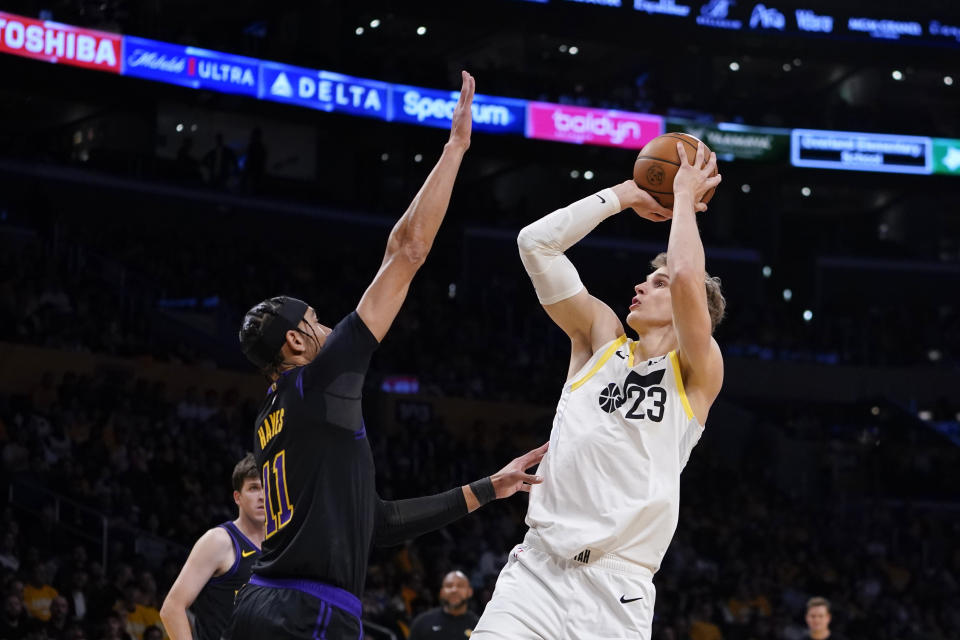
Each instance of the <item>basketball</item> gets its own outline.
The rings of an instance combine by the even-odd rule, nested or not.
[[[668,208],[673,206],[673,182],[680,165],[680,160],[676,146],[677,141],[683,142],[690,162],[695,160],[699,140],[692,135],[681,133],[667,133],[653,139],[642,148],[635,162],[633,176],[638,186],[648,192],[663,206]],[[711,188],[702,198],[702,202],[708,203],[715,193],[715,188]],[[705,144],[705,158],[709,158],[710,150]],[[715,169],[712,175],[716,175]]]

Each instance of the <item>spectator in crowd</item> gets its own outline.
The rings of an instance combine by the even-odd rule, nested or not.
[[[70,583],[66,593],[73,619],[78,622],[83,622],[86,618],[88,610],[88,605],[87,592],[89,580],[89,575],[87,571],[77,568],[70,575]]]
[[[822,597],[814,597],[808,600],[806,607],[806,614],[805,618],[808,629],[808,637],[812,640],[826,640],[828,639],[837,640],[836,636],[832,634],[829,627],[831,622],[830,602],[826,599]]]
[[[116,609],[124,618],[126,631],[135,640],[142,640],[147,626],[161,626],[162,624],[158,609],[151,603],[146,600],[144,592],[136,583],[131,582],[126,588],[121,602]]]
[[[458,570],[447,573],[443,580],[439,595],[441,606],[430,610],[420,615],[413,622],[408,640],[459,640],[470,635],[479,618],[476,614],[468,609],[468,605],[473,595],[473,590],[465,573]]]
[[[64,637],[67,633],[70,621],[68,616],[69,608],[67,600],[63,596],[57,595],[53,599],[50,605],[50,617],[42,627],[48,638],[53,639],[59,639]]]
[[[23,602],[28,614],[33,618],[42,622],[47,622],[51,617],[51,605],[54,599],[59,595],[56,589],[48,583],[48,566],[37,562],[29,573],[29,578],[23,589]]]
[[[723,635],[719,627],[714,621],[714,609],[712,604],[708,601],[703,601],[691,616],[691,620],[689,634],[691,640],[723,640]]]
[[[4,597],[3,608],[0,614],[0,638],[7,640],[20,640],[35,630],[40,625],[37,621],[30,618],[25,609],[21,596],[12,592]]]
[[[256,193],[260,188],[266,171],[267,157],[267,149],[263,141],[262,131],[260,127],[255,127],[252,131],[245,155],[242,176],[242,185],[245,191]]]
[[[211,185],[224,188],[236,173],[237,165],[237,158],[235,152],[225,144],[222,133],[217,132],[215,136],[215,143],[213,148],[205,154],[202,160],[202,164],[206,172],[207,180]]]
[[[149,625],[144,631],[143,640],[162,640],[166,637],[163,631],[158,626],[154,625]]]
[[[101,640],[133,640],[133,638],[125,629],[124,621],[120,614],[115,611],[111,611],[106,616],[105,622],[102,627],[102,636]]]

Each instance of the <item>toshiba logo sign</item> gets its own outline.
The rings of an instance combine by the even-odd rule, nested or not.
[[[0,52],[31,58],[118,73],[121,69],[121,36],[93,30],[83,29],[51,22],[46,22],[0,12]]]

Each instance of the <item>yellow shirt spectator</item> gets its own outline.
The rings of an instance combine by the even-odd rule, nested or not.
[[[28,613],[31,617],[44,622],[48,622],[51,616],[50,607],[52,600],[59,595],[57,590],[48,584],[44,584],[38,587],[28,583],[23,590],[23,597],[24,605]]]
[[[163,630],[163,628],[159,612],[155,607],[136,604],[133,611],[125,611],[121,613],[125,615],[126,629],[127,633],[137,640],[142,640],[144,632],[148,626],[154,625]],[[164,639],[168,637],[164,629]]]

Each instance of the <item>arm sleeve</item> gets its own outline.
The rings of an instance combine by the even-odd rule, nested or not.
[[[518,244],[521,260],[530,277],[542,305],[550,305],[571,297],[583,289],[583,285],[574,266],[563,253],[591,231],[603,220],[621,210],[619,199],[612,189],[606,189],[549,214],[522,229],[518,237]]]
[[[392,546],[426,533],[440,528],[468,514],[466,501],[461,486],[440,494],[396,501],[387,501],[377,498],[374,540],[375,546]]]

